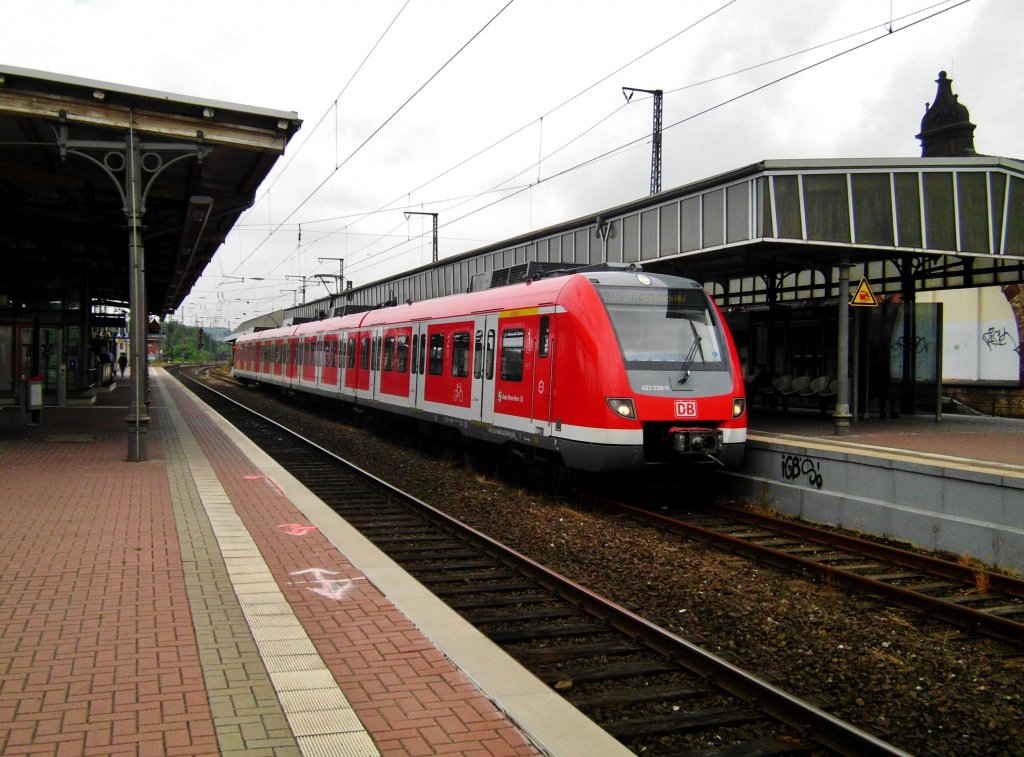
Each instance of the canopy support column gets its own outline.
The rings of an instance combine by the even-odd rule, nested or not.
[[[55,130],[62,160],[69,154],[88,160],[108,176],[119,192],[128,226],[130,337],[130,390],[128,423],[129,437],[127,459],[130,463],[148,460],[147,433],[150,418],[148,412],[148,309],[146,299],[145,258],[141,234],[148,192],[159,175],[168,168],[180,161],[194,158],[201,161],[213,148],[197,143],[145,142],[137,139],[134,127],[130,122],[125,140],[79,140],[70,138],[64,111]],[[101,159],[88,154],[85,149],[100,154]],[[164,155],[174,155],[170,160],[164,161]]]
[[[837,372],[839,381],[834,416],[834,435],[845,436],[851,434],[850,391],[849,360],[849,307],[850,293],[849,286],[850,264],[848,254],[844,254],[840,259],[838,267],[838,303]]]

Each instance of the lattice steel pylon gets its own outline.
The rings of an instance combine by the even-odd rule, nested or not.
[[[655,194],[661,192],[662,156],[662,112],[663,90],[657,89],[653,90],[628,87],[623,87],[622,91],[628,103],[635,92],[640,92],[651,94],[654,100],[653,111],[652,146],[650,194]]]

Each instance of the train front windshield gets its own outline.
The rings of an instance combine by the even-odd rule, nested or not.
[[[683,376],[695,371],[727,371],[725,340],[703,289],[648,288],[599,286],[598,291],[611,318],[628,370],[676,370]]]

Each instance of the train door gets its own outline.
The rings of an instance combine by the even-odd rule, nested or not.
[[[347,367],[345,377],[345,386],[355,393],[361,391],[365,392],[370,389],[370,376],[371,336],[369,331],[350,332],[349,339],[349,351]]]
[[[533,388],[533,409],[532,416],[534,420],[548,425],[551,420],[551,403],[552,381],[554,375],[552,350],[553,344],[553,326],[554,320],[551,315],[540,315],[535,348],[535,364]]]
[[[388,328],[384,330],[383,335],[379,384],[381,394],[394,398],[406,398],[410,397],[409,346],[412,330],[406,326],[402,328]]]
[[[474,331],[475,353],[477,357],[474,361],[474,381],[473,406],[479,408],[480,420],[485,423],[493,423],[495,403],[495,363],[498,320],[498,313],[492,313],[477,319]]]
[[[527,423],[533,410],[532,397],[534,390],[534,353],[536,332],[535,327],[536,317],[518,314],[499,319],[497,333],[495,380],[493,395],[494,401],[494,413],[523,419]]]
[[[318,382],[318,387],[336,387],[338,383],[339,363],[339,334],[329,334],[324,337],[321,353],[321,364]]]
[[[316,336],[303,338],[301,342],[300,363],[301,367],[299,367],[301,382],[316,385],[317,371],[319,364],[320,342]]]
[[[414,407],[421,407],[424,395],[424,386],[426,362],[426,345],[427,323],[421,322],[413,325],[411,333],[410,386],[410,404]]]
[[[283,372],[281,367],[285,364],[286,358],[285,352],[287,346],[285,340],[275,340],[274,344],[273,373],[274,377],[281,377]]]

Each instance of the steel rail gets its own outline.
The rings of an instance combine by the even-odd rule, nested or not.
[[[591,501],[632,515],[671,532],[694,538],[785,569],[796,568],[805,573],[817,575],[859,591],[892,599],[902,604],[926,611],[929,615],[959,626],[971,628],[986,635],[1015,644],[1024,644],[1024,624],[1013,620],[864,576],[725,533],[594,495],[588,495]],[[907,557],[907,552],[875,543],[787,523],[782,525],[771,519],[743,513],[743,518],[751,517],[751,524],[818,543],[858,552],[861,545],[869,545],[863,552],[866,556],[892,560],[888,555],[894,552],[906,561],[895,564],[920,570],[930,570],[930,565],[938,565],[937,575],[974,585],[976,571],[951,563],[924,556],[917,562]],[[985,573],[992,576],[993,588],[1005,586],[1021,591],[1020,582],[997,574]],[[818,534],[825,534],[821,542],[817,541]]]

